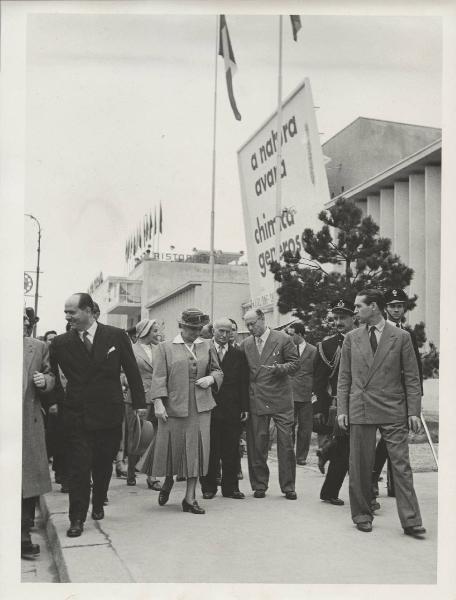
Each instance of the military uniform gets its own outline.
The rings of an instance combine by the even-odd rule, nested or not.
[[[322,500],[336,501],[345,477],[348,471],[349,457],[349,436],[337,426],[336,409],[337,388],[341,350],[345,335],[338,333],[325,339],[317,345],[317,352],[314,375],[314,392],[317,399],[313,406],[313,415],[322,414],[324,421],[323,425],[314,426],[314,430],[318,433],[330,433],[330,437],[319,452],[320,459],[323,463],[329,460],[328,471],[319,495]],[[338,300],[332,307],[333,312],[338,312],[354,315],[353,304],[345,300]],[[342,501],[332,503],[342,504]]]

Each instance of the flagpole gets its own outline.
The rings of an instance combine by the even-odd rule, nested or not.
[[[215,262],[215,250],[214,246],[215,228],[215,187],[216,165],[216,135],[217,113],[217,102],[218,50],[219,24],[219,14],[216,18],[215,55],[214,80],[214,97],[213,120],[213,139],[212,162],[212,179],[211,202],[211,220],[210,243],[210,316],[211,322],[213,322],[214,314],[214,284]]]
[[[279,45],[278,68],[278,98],[277,121],[277,139],[278,143],[276,167],[276,197],[275,212],[276,216],[275,221],[275,261],[280,262],[280,251],[281,233],[280,229],[282,212],[281,201],[281,171],[282,149],[282,63],[283,31],[283,18],[281,14],[279,17]],[[274,322],[278,328],[280,321],[280,315],[277,304],[277,299],[275,296],[274,301]],[[274,287],[276,292],[279,283],[274,280]]]

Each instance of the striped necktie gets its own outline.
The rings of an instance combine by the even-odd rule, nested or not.
[[[88,335],[88,331],[84,331],[83,334],[83,342],[88,353],[91,354],[92,348],[92,343],[89,338]]]

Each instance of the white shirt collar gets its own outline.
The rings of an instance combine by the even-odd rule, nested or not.
[[[385,319],[382,318],[376,325],[372,325],[368,327],[369,331],[373,326],[381,335],[382,333],[386,323]]]
[[[304,351],[306,346],[306,342],[305,340],[300,344],[299,345],[299,353],[301,356]]]
[[[270,334],[271,329],[268,327],[267,326],[264,332],[260,337],[261,338],[256,338],[256,343],[258,343],[258,339],[262,339],[263,343],[263,345],[265,344]]]
[[[86,330],[88,334],[89,338],[91,338],[91,341],[93,341],[98,324],[96,320],[94,320],[93,324]],[[83,337],[84,331],[80,331],[79,333],[79,337],[83,340]]]

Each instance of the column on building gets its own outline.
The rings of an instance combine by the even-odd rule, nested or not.
[[[440,237],[441,225],[441,166],[426,166],[424,178],[425,194],[425,278],[426,300],[426,333],[429,340],[439,345],[440,295],[440,271],[441,249]]]
[[[367,197],[367,213],[378,226],[380,222],[380,199],[379,195],[375,194],[369,194]]]
[[[394,252],[400,257],[402,262],[407,265],[409,264],[409,181],[396,181],[394,185]]]
[[[392,243],[392,249],[394,252],[394,192],[393,188],[384,188],[380,190],[380,236],[384,238],[389,238]]]
[[[425,181],[424,174],[410,174],[409,180],[409,265],[414,271],[414,273],[409,292],[412,297],[415,293],[418,297],[416,308],[410,313],[409,320],[412,325],[421,321],[425,321],[426,294],[425,263]]]
[[[365,218],[367,215],[367,200],[365,199],[360,199],[355,201],[355,205],[362,210],[362,218]]]

